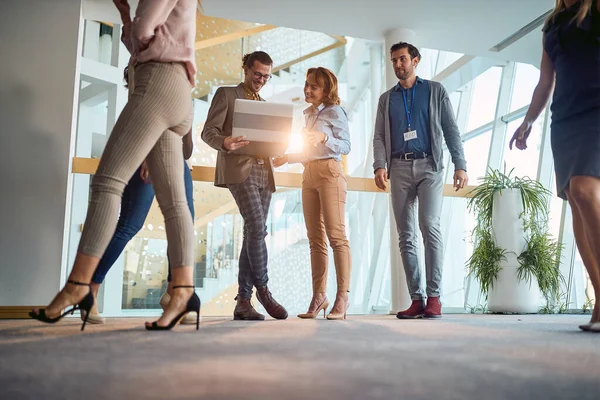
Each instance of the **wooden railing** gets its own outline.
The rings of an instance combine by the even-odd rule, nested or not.
[[[386,193],[375,186],[373,178],[365,178],[353,177],[347,176],[347,187],[348,191],[372,192],[377,193]],[[100,159],[90,158],[73,157],[72,172],[83,174],[95,174]],[[279,172],[275,172],[275,179],[276,185],[280,187],[297,188],[302,188],[302,175],[299,173]],[[215,167],[199,166],[194,166],[192,172],[192,178],[194,181],[207,182],[214,182]],[[444,197],[470,197],[469,193],[476,186],[467,186],[458,192],[453,188],[451,184],[445,184],[443,190]]]

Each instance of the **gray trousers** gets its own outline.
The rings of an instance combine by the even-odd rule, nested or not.
[[[425,159],[409,160],[392,159],[390,171],[391,197],[399,239],[399,246],[406,276],[409,292],[412,300],[419,300],[425,297],[425,292],[421,287],[421,271],[419,266],[416,225],[417,205],[418,199],[418,220],[423,239],[425,250],[426,290],[427,297],[436,297],[440,295],[441,288],[443,257],[443,243],[440,222],[440,218],[443,195],[443,172],[433,170],[433,161],[430,157]]]

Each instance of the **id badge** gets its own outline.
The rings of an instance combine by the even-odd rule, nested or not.
[[[416,130],[412,130],[405,133],[404,134],[404,141],[406,141],[413,140],[417,138],[417,132]]]

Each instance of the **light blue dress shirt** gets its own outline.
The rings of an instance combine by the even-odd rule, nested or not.
[[[334,105],[326,106],[322,104],[316,109],[312,106],[304,110],[305,122],[305,128],[314,131],[319,131],[324,133],[329,137],[325,144],[319,143],[316,147],[312,145],[307,141],[304,142],[304,148],[302,153],[292,154],[288,155],[288,163],[302,162],[305,163],[313,160],[334,158],[337,161],[341,161],[341,155],[345,155],[349,153],[351,149],[348,119],[346,113],[340,105]]]

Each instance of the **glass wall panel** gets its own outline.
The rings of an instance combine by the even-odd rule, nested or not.
[[[479,179],[485,175],[487,168],[488,157],[492,131],[491,130],[466,141],[464,144],[465,157],[467,161],[467,168],[470,184],[475,185],[479,183]]]
[[[443,200],[441,224],[444,241],[443,295],[444,307],[459,308],[464,308],[466,283],[467,276],[465,264],[472,252],[472,244],[470,240],[471,232],[475,224],[475,220],[474,216],[467,212],[466,206],[469,199],[455,197],[447,197]]]
[[[228,190],[215,187],[206,182],[194,182],[195,194],[199,197],[213,191],[214,202],[196,206],[195,234],[197,239],[195,254],[195,276],[197,291],[203,303],[203,315],[231,315],[235,304],[233,300],[237,292],[238,259],[242,244],[243,222]],[[301,189],[279,188],[273,197],[267,223],[267,244],[269,252],[269,286],[275,297],[293,314],[305,311],[312,297],[310,254],[302,210]],[[346,213],[347,234],[351,244],[353,265],[351,284],[352,313],[371,313],[374,308],[390,304],[383,291],[388,280],[389,248],[389,231],[380,227],[386,227],[388,222],[387,193],[349,192]],[[166,236],[159,208],[155,201],[141,232],[126,246],[123,280],[123,309],[159,308],[158,300],[166,288],[168,269]],[[329,249],[328,296],[333,300],[336,291],[335,268],[331,249]],[[207,213],[214,217],[206,220]]]
[[[438,57],[435,74],[438,74],[445,69],[461,58],[465,54],[446,51],[440,51]]]
[[[510,106],[510,112],[514,111],[529,104],[532,98],[533,92],[538,82],[540,73],[539,69],[530,64],[518,63],[517,62],[513,89]]]
[[[479,76],[473,81],[472,94],[468,120],[467,125],[467,131],[470,131],[487,123],[493,120],[496,109],[502,71],[502,67],[493,67],[488,70]]]
[[[516,149],[514,145],[512,150],[508,149],[510,140],[518,127],[522,124],[524,117],[518,119],[513,121],[508,124],[503,153],[507,172],[514,168],[513,176],[518,176],[523,177],[527,176],[532,179],[536,179],[541,147],[542,133],[545,113],[542,113],[533,126],[527,142],[527,149],[523,150]]]

